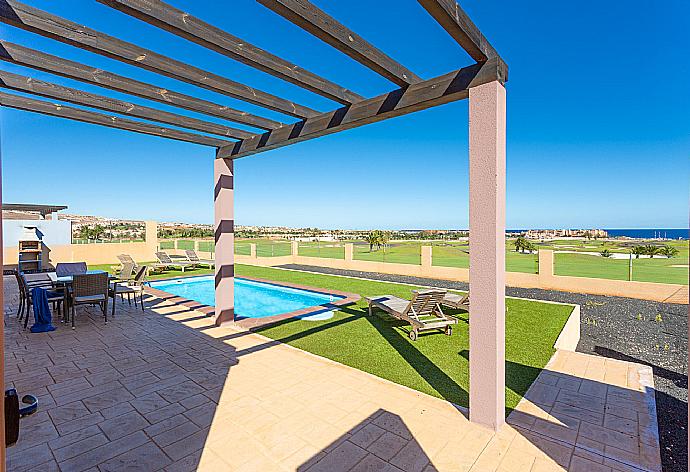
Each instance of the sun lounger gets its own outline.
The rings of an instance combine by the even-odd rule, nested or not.
[[[119,261],[123,267],[127,264],[131,264],[135,271],[138,267],[138,265],[129,254],[121,254],[117,256],[117,257]]]
[[[200,259],[197,254],[194,250],[186,250],[185,252],[188,260],[198,265],[208,265],[209,269],[215,267],[215,261],[210,259]]]
[[[192,268],[196,266],[196,264],[192,262],[186,261],[175,261],[165,252],[155,252],[157,258],[159,262],[152,265],[156,268],[179,268],[183,273],[186,268]]]
[[[469,311],[470,302],[469,299],[469,292],[464,295],[455,293],[447,292],[443,300],[442,305],[449,308],[458,309]]]
[[[369,305],[369,316],[373,314],[373,308],[378,308],[398,319],[408,322],[412,326],[409,336],[412,341],[417,339],[419,332],[436,329],[442,330],[447,335],[452,335],[452,325],[458,323],[457,319],[444,314],[441,307],[446,291],[441,289],[429,289],[425,290],[413,290],[413,297],[410,301],[391,295],[374,296],[366,298]]]

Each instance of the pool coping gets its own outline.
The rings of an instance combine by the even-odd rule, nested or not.
[[[242,318],[236,319],[231,323],[236,326],[250,330],[267,326],[285,320],[299,316],[321,313],[355,303],[362,298],[359,294],[330,289],[325,289],[287,282],[278,282],[271,280],[247,276],[242,276],[237,278],[278,286],[308,291],[326,295],[335,295],[342,298],[330,302],[272,316],[257,318]],[[200,312],[207,316],[215,316],[215,307],[201,303],[197,301],[178,296],[156,288],[149,285],[145,291],[149,294],[178,306],[182,306]],[[163,279],[158,279],[152,282],[180,279],[191,279],[195,277],[212,276],[213,274],[201,274],[185,277],[174,277]]]

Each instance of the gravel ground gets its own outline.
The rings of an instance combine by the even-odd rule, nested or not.
[[[687,440],[688,411],[687,404],[687,366],[688,306],[634,299],[543,290],[507,287],[506,294],[512,296],[577,304],[581,305],[581,337],[577,351],[644,364],[653,367],[663,470],[667,472],[684,472],[688,471]],[[284,268],[331,274],[462,290],[468,290],[468,283],[450,281],[297,265],[285,265]]]

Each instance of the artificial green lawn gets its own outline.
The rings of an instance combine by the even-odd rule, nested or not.
[[[205,275],[213,274],[215,270],[206,268],[202,268],[188,269],[183,272],[179,270],[166,270],[161,272],[151,273],[147,278],[147,280],[155,280],[188,276]],[[89,270],[103,270],[117,275],[117,270],[118,264],[105,264],[103,265],[89,265]],[[145,262],[144,261],[143,265],[154,264]]]
[[[539,249],[565,250],[577,253],[555,253],[554,271],[556,275],[623,280],[628,280],[628,260],[605,258],[579,252],[600,252],[605,249],[619,253],[629,253],[631,245],[641,242],[584,240],[557,240],[536,244]],[[433,245],[433,265],[437,266],[469,268],[469,247],[467,241],[431,242],[404,241],[392,243],[385,251],[383,249],[370,251],[369,246],[360,242],[354,246],[354,259],[359,260],[413,264],[421,264],[421,245]],[[687,269],[689,256],[688,241],[669,241],[665,243],[678,249],[679,253],[674,258],[633,259],[633,281],[681,284],[688,284]],[[238,240],[235,245],[235,254],[250,255],[250,243],[257,243],[257,255],[263,257],[290,255],[291,249],[290,242],[261,239],[253,240]],[[538,254],[519,253],[513,250],[512,240],[507,240],[506,270],[510,272],[538,273]],[[299,254],[305,256],[344,259],[344,247],[335,243],[300,242]],[[185,249],[191,241],[178,241],[178,249]],[[161,246],[170,245],[173,241],[162,241]]]
[[[356,304],[335,312],[333,319],[322,321],[287,320],[258,330],[263,335],[420,391],[464,406],[468,406],[468,316],[466,312],[447,310],[459,319],[452,336],[448,337],[438,332],[422,333],[414,343],[407,336],[409,326],[378,312],[372,317],[367,316],[366,302],[362,300]],[[509,410],[514,407],[554,352],[553,345],[572,310],[572,306],[548,304],[524,300],[506,299],[506,405]],[[247,276],[356,293],[362,296],[388,294],[409,298],[412,286],[252,266],[236,265],[236,276]]]
[[[587,277],[622,280],[628,280],[629,274],[629,260],[604,258],[603,257],[583,254],[562,253],[555,255],[555,275]],[[665,258],[643,259],[633,259],[633,280],[638,281],[677,284],[688,284],[688,274],[687,259],[684,261],[677,257],[669,259]],[[680,267],[672,267],[676,264]]]
[[[469,246],[467,241],[430,241],[426,242],[412,241],[395,242],[384,249],[370,251],[369,246],[359,241],[354,246],[354,259],[359,260],[411,264],[421,264],[421,245],[433,245],[433,265],[438,266],[469,268]],[[555,255],[555,274],[571,276],[624,280],[628,279],[628,261],[584,254],[559,253]],[[633,280],[646,282],[688,284],[687,267],[681,267],[688,264],[688,241],[669,241],[664,243],[676,248],[680,251],[674,258],[638,259],[633,260]],[[631,246],[640,242],[621,241],[577,240],[557,240],[536,244],[539,249],[563,250],[581,252],[600,252],[605,249],[612,252],[629,253]],[[290,255],[290,243],[285,241],[273,241],[265,239],[237,240],[235,248],[235,253],[249,255],[249,244],[253,242],[257,244],[257,255],[262,256]],[[512,240],[508,240],[506,254],[506,271],[538,274],[538,254],[518,253],[513,249]],[[299,254],[305,256],[344,259],[344,248],[331,243],[300,242]]]
[[[336,311],[333,318],[323,321],[307,321],[291,319],[257,331],[268,337],[420,391],[468,407],[468,348],[468,314],[460,310],[445,310],[450,314],[457,316],[459,321],[450,337],[435,331],[421,334],[415,343],[408,339],[409,326],[377,311],[373,317],[368,317],[364,299],[357,303]],[[514,407],[554,352],[553,346],[572,310],[572,306],[551,304],[507,298],[506,303],[506,404],[508,411]],[[362,296],[389,294],[409,298],[415,286],[244,265],[235,265],[236,276],[249,276],[281,282],[288,282],[358,294]],[[207,269],[197,269],[184,272],[171,270],[153,275],[148,279],[158,279],[213,273]],[[98,265],[89,269],[112,270],[111,265]]]

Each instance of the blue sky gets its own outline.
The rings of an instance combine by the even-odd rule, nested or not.
[[[680,0],[661,2],[583,2],[466,0],[461,3],[509,65],[508,98],[508,228],[551,227],[663,228],[687,226],[690,179],[690,94],[688,90],[690,3]],[[238,160],[235,166],[236,223],[245,224],[362,228],[467,228],[468,219],[467,101],[463,101]],[[3,108],[0,119],[4,202],[67,204],[70,212],[126,218],[212,222],[212,150],[205,147]],[[173,4],[242,38],[368,97],[394,89],[392,84],[251,0],[216,1],[170,0]],[[313,2],[425,79],[468,65],[472,61],[414,0],[322,0]],[[325,112],[336,104],[89,0],[29,0],[31,5]],[[1,38],[134,78],[269,117],[288,120],[285,116],[1,24]],[[5,70],[213,121],[219,120],[1,62]]]

